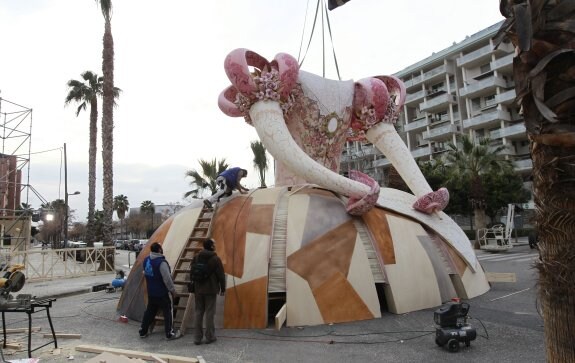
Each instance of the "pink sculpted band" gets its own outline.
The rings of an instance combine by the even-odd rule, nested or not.
[[[379,195],[380,187],[376,181],[372,178],[367,175],[356,170],[351,170],[349,173],[349,177],[353,180],[358,181],[370,187],[370,192],[360,199],[352,197],[349,198],[348,203],[346,207],[347,212],[352,215],[361,215],[372,209],[377,202]]]
[[[299,68],[297,61],[291,56],[285,53],[278,53],[273,61],[269,62],[263,57],[252,51],[242,48],[238,48],[229,53],[224,62],[225,71],[232,85],[226,88],[218,97],[218,105],[225,114],[232,117],[244,117],[249,118],[249,110],[252,104],[259,100],[273,100],[281,103],[288,103],[290,94],[297,81]],[[254,71],[250,73],[250,67],[254,67]]]
[[[440,211],[444,209],[447,205],[449,201],[449,191],[445,188],[441,188],[434,192],[431,192],[421,197],[413,204],[413,208],[424,213],[430,214],[436,211]]]

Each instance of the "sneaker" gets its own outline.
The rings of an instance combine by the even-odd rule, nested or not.
[[[210,208],[212,208],[212,203],[208,200],[206,198],[203,202],[205,207],[208,208],[212,209]]]
[[[217,340],[217,338],[214,338],[206,340],[206,342],[204,343],[209,344],[216,342]]]
[[[143,339],[148,337],[149,336],[149,332],[143,333],[141,329],[139,332],[140,339],[141,338]]]
[[[178,339],[182,336],[180,330],[177,330],[176,332],[167,338],[167,340],[173,340]]]
[[[201,345],[202,343],[202,341],[194,341],[194,344],[197,345]]]

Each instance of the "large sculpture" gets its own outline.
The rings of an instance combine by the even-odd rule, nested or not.
[[[234,196],[222,203],[213,221],[213,234],[229,280],[225,301],[220,309],[222,326],[232,328],[264,328],[267,324],[269,302],[277,299],[287,305],[287,325],[308,325],[366,319],[380,317],[382,311],[401,313],[437,306],[455,296],[470,298],[486,292],[489,286],[465,233],[442,211],[448,200],[447,190],[432,191],[393,125],[405,98],[405,89],[401,81],[391,76],[380,76],[356,81],[332,81],[300,70],[295,59],[287,54],[278,54],[271,63],[256,53],[238,48],[225,59],[225,70],[232,84],[220,95],[219,106],[228,116],[241,117],[255,127],[262,142],[276,160],[275,188],[253,190],[248,196]],[[365,139],[373,143],[394,165],[414,195],[379,186],[370,176],[352,170],[347,178],[339,174],[339,159],[346,140]],[[166,258],[173,263],[199,217],[201,204],[194,203],[163,224],[150,240],[163,242]],[[137,264],[130,275],[119,309],[139,317],[133,303],[142,292],[141,278],[132,276],[139,268]]]

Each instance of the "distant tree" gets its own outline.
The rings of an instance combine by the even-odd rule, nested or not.
[[[154,203],[148,200],[141,202],[140,210],[141,214],[149,216],[150,223],[150,227],[148,230],[148,237],[150,237],[154,229],[154,222],[153,220],[155,212],[155,207]]]
[[[265,178],[266,172],[269,168],[268,159],[265,147],[261,141],[257,140],[258,141],[252,141],[250,145],[252,151],[254,155],[253,164],[254,167],[258,173],[260,181],[260,188],[266,188]]]
[[[483,176],[483,182],[485,190],[489,191],[486,195],[486,213],[490,218],[492,222],[496,221],[497,214],[511,203],[526,203],[530,198],[531,192],[523,187],[523,178],[511,167],[496,172],[492,170]]]
[[[194,169],[186,171],[186,177],[190,177],[193,179],[190,183],[193,189],[185,193],[183,197],[201,198],[204,190],[209,190],[212,195],[216,193],[217,189],[217,186],[215,181],[218,175],[229,167],[225,159],[218,161],[215,159],[208,161],[201,159],[198,161],[203,171],[200,173]]]
[[[51,202],[42,204],[43,213],[42,214],[42,236],[44,240],[51,241],[53,248],[63,248],[62,242],[63,240],[63,232],[66,209],[65,201],[61,199],[58,199]]]
[[[483,181],[483,175],[492,170],[497,171],[509,166],[509,161],[503,160],[499,154],[506,146],[491,147],[489,138],[481,139],[478,143],[474,142],[469,136],[464,135],[459,139],[457,144],[449,143],[446,158],[447,162],[452,164],[451,169],[450,177],[454,183],[461,182],[469,191],[469,199],[473,209],[476,229],[486,228],[486,193]]]
[[[114,197],[114,203],[113,207],[116,212],[118,217],[120,220],[120,231],[122,231],[122,225],[124,221],[126,214],[126,213],[129,209],[129,202],[127,196],[121,194]]]
[[[73,101],[80,104],[77,109],[76,116],[82,111],[86,109],[88,104],[90,105],[89,142],[89,154],[88,197],[88,220],[86,242],[94,242],[94,219],[96,186],[96,166],[97,142],[98,98],[102,96],[103,78],[90,71],[86,71],[81,75],[84,81],[72,80],[68,81],[69,92],[65,100],[65,104],[68,105]]]

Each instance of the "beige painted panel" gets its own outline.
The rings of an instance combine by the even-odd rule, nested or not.
[[[163,248],[166,259],[171,266],[174,266],[180,256],[181,250],[185,245],[192,231],[201,212],[201,208],[186,208],[175,215],[171,226],[167,234],[163,244]]]
[[[488,291],[490,287],[486,276],[483,269],[479,263],[475,273],[470,270],[471,269],[466,269],[461,279],[464,287],[466,296],[461,297],[468,299],[473,298],[482,294]]]
[[[377,204],[383,207],[404,215],[409,216],[424,224],[436,232],[454,248],[460,256],[462,256],[472,270],[475,270],[478,266],[478,262],[475,253],[469,240],[460,227],[446,214],[441,212],[430,215],[414,210],[412,206],[416,199],[414,195],[394,189],[388,188],[381,188],[379,198]]]
[[[419,240],[418,236],[427,234],[418,223],[399,217],[388,215],[389,226],[394,243],[394,250],[397,264],[384,266],[393,295],[386,297],[394,299],[390,306],[395,308],[393,312],[398,314],[437,306],[442,303],[436,276],[431,262],[425,250]]]
[[[325,324],[312,292],[306,280],[305,280],[287,268],[286,273],[287,297],[286,295],[287,315],[287,326],[314,325]]]
[[[309,208],[310,197],[306,194],[296,195],[289,196],[288,209],[287,233],[286,248],[286,257],[300,249],[307,217],[308,208]]]
[[[252,199],[252,205],[265,204],[275,204],[280,194],[284,192],[286,188],[266,188],[262,189],[258,189],[255,191],[252,190],[253,193],[249,194]]]
[[[380,306],[370,265],[364,246],[358,233],[353,253],[347,279],[375,317],[381,317]]]
[[[227,286],[231,287],[239,285],[248,281],[267,276],[268,274],[270,240],[270,236],[252,233],[248,232],[246,236],[246,252],[244,256],[244,266],[242,278],[234,277],[227,274]]]

